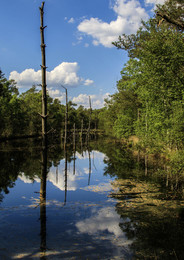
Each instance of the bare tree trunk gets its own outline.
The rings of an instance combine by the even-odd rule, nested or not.
[[[41,24],[40,29],[41,41],[41,45],[42,63],[41,67],[42,75],[42,116],[41,114],[42,120],[42,137],[44,141],[43,140],[44,145],[46,143],[47,135],[47,98],[46,81],[46,63],[45,50],[46,44],[45,46],[44,35],[44,30],[46,27],[46,26],[44,27],[43,20],[44,10],[43,12],[45,2],[42,2],[42,4],[40,8],[40,20]]]
[[[67,130],[68,126],[68,97],[67,88],[63,86],[61,86],[65,89],[66,97],[66,102],[65,117],[65,130],[64,145],[64,150],[66,148],[67,140],[67,134],[68,128]]]
[[[86,139],[86,143],[88,143],[90,136],[91,121],[92,108],[91,105],[91,99],[89,95],[89,102],[90,110],[89,121],[89,125],[87,130]]]

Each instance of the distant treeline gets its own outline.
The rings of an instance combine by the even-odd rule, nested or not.
[[[37,90],[36,86],[32,86],[29,90],[21,94],[19,94],[15,81],[6,79],[0,70],[0,121],[1,119],[0,128],[0,138],[19,136],[37,135],[41,135],[41,116],[40,118],[41,111],[42,95],[41,91]],[[70,101],[68,103],[68,130],[73,129],[74,122],[76,129],[80,130],[83,125],[83,130],[88,129],[89,123],[89,116],[90,118],[90,125],[91,129],[103,129],[103,127],[100,123],[100,115],[103,109],[92,109],[92,113],[90,117],[90,109],[87,109],[82,106],[76,107],[78,106]],[[53,99],[48,95],[47,99],[48,103],[48,131],[53,131],[60,135],[61,132],[64,131],[65,117],[65,105],[61,104],[58,99]]]

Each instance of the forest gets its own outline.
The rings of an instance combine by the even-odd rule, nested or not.
[[[184,37],[184,0],[166,0],[164,5],[157,5],[152,18],[141,22],[141,26],[135,34],[122,35],[113,43],[115,51],[128,54],[127,63],[123,64],[119,79],[116,83],[116,92],[104,100],[105,106],[97,110],[93,105],[93,101],[89,95],[89,108],[73,103],[68,97],[73,89],[68,86],[60,85],[67,100],[62,103],[57,99],[52,98],[47,90],[46,76],[45,51],[43,15],[44,1],[40,7],[41,27],[40,25],[42,62],[41,69],[42,76],[40,85],[33,85],[25,92],[19,92],[18,84],[13,80],[7,79],[3,72],[3,63],[0,72],[0,177],[1,243],[0,259],[128,259],[184,259],[183,237],[184,221]],[[125,1],[129,4],[134,1]]]
[[[142,20],[142,25],[136,33],[131,35],[122,35],[113,43],[117,48],[127,52],[129,58],[121,72],[121,78],[117,83],[117,91],[105,101],[105,107],[98,109],[85,108],[69,101],[68,104],[68,127],[69,131],[73,129],[74,123],[79,132],[81,128],[88,129],[90,120],[90,127],[94,130],[103,131],[105,135],[112,136],[124,141],[136,140],[136,148],[147,156],[156,153],[163,154],[168,159],[171,164],[178,164],[178,171],[182,171],[184,155],[183,149],[184,143],[184,42],[183,37],[184,21],[183,0],[169,0],[163,5],[158,5],[154,17],[150,19],[146,22]],[[26,92],[19,94],[15,81],[6,79],[2,71],[0,71],[0,116],[1,120],[0,129],[0,137],[4,138],[26,136],[39,136],[41,133],[41,121],[40,117],[42,102],[41,91],[34,85]],[[63,136],[65,120],[65,105],[61,104],[58,99],[53,99],[47,94],[48,116],[48,132],[54,133],[61,137]]]

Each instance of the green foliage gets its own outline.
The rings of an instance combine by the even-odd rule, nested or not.
[[[127,138],[132,135],[136,134],[140,141],[143,147],[151,152],[158,149],[167,150],[167,148],[176,149],[184,147],[184,76],[184,45],[182,28],[184,13],[183,5],[182,1],[172,1],[168,0],[163,6],[158,6],[156,12],[157,16],[147,22],[143,22],[141,27],[136,34],[119,36],[118,41],[113,43],[116,47],[127,51],[130,58],[121,72],[121,78],[117,83],[118,92],[111,96],[111,100],[106,102],[108,112],[105,112],[112,116],[106,119],[111,122],[115,135],[121,138]],[[162,21],[160,19],[162,13]]]
[[[0,116],[1,120],[0,129],[0,137],[5,137],[27,135],[37,135],[41,134],[41,123],[42,99],[42,95],[41,90],[37,90],[36,86],[33,85],[30,89],[20,95],[17,88],[16,89],[16,84],[13,80],[9,81],[5,78],[0,70]],[[53,130],[59,134],[64,130],[65,114],[65,105],[62,105],[58,99],[53,99],[47,94],[48,120],[48,131]],[[77,129],[81,129],[82,122],[83,120],[83,128],[87,130],[89,123],[90,111],[82,106],[76,108],[77,104],[75,104],[70,101],[68,103],[68,129],[72,131],[74,123]],[[93,110],[91,117],[91,129],[95,129],[98,127],[100,110]]]
[[[27,134],[38,134],[41,130],[41,122],[40,117],[38,113],[41,113],[41,104],[42,96],[41,91],[37,91],[36,86],[32,86],[29,90],[24,93],[20,95],[21,104],[22,106],[22,110],[25,116],[24,119],[25,129]]]
[[[21,107],[18,97],[18,91],[16,87],[15,82],[12,80],[7,80],[4,76],[0,70],[0,116],[1,120],[0,129],[0,135],[3,136],[8,136],[16,133],[17,128],[20,123],[22,118],[22,114]]]

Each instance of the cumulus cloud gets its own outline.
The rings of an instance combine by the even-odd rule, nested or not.
[[[65,103],[65,98],[66,100],[65,96],[65,92],[61,91],[62,90],[49,88],[46,90],[48,90],[49,96],[53,98],[54,99],[58,99],[61,103]]]
[[[109,97],[110,93],[101,94],[101,93],[97,95],[90,95],[92,104],[92,108],[100,108],[104,106],[104,99]],[[76,105],[81,105],[87,108],[89,108],[89,95],[85,94],[82,94],[78,95],[79,96],[73,98],[72,101],[72,102],[78,104]]]
[[[141,19],[145,20],[149,17],[145,9],[141,7],[139,0],[129,0],[131,1],[123,0],[115,0],[113,3],[112,8],[117,15],[117,19],[108,23],[101,20],[97,18],[86,19],[81,22],[78,26],[79,31],[90,36],[92,36],[93,40],[93,45],[98,45],[100,44],[106,47],[112,47],[112,42],[117,40],[118,36],[124,33],[128,34],[135,33],[140,26]],[[149,0],[152,1],[154,0]]]
[[[85,86],[92,85],[93,84],[93,80],[88,79],[86,80],[85,80],[84,84]]]
[[[145,3],[148,4],[155,4],[153,5],[161,4],[161,5],[165,3],[166,0],[145,0]]]
[[[74,87],[81,85],[89,85],[93,83],[93,81],[89,79],[84,79],[77,74],[79,69],[79,66],[77,62],[64,62],[59,65],[55,67],[51,72],[47,71],[46,73],[47,79],[47,83],[48,87],[57,87],[61,85],[69,86]],[[41,83],[41,70],[36,71],[33,69],[27,69],[20,73],[16,71],[12,71],[10,74],[9,79],[13,79],[17,82],[17,86],[18,88],[25,87],[29,87],[33,85],[34,84],[36,85]]]

